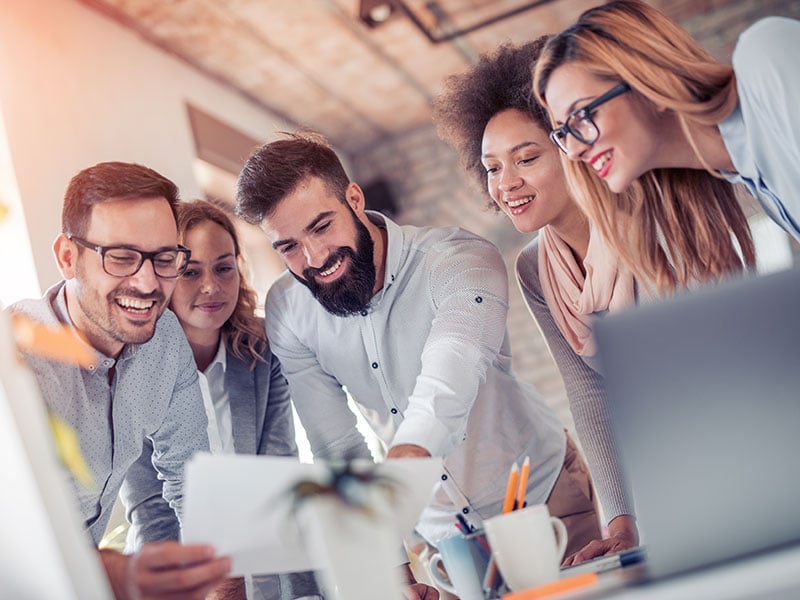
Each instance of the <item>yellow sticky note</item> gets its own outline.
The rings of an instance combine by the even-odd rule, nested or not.
[[[49,413],[49,421],[57,451],[60,459],[74,477],[86,488],[93,488],[95,483],[81,451],[79,438],[76,432],[70,425],[54,414]]]
[[[78,366],[84,368],[89,368],[96,365],[97,360],[96,356],[89,347],[73,330],[66,326],[56,327],[48,327],[19,313],[14,313],[12,317],[12,327],[17,345],[20,349],[45,358]]]

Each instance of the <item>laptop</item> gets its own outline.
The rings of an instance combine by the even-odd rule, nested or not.
[[[800,268],[771,275],[738,279],[604,318],[595,324],[595,334],[606,378],[613,428],[625,469],[633,489],[638,522],[647,550],[647,577],[657,578],[800,542]]]
[[[83,523],[64,471],[56,455],[44,403],[33,375],[19,360],[12,337],[10,317],[7,311],[0,311],[0,458],[0,480],[3,490],[0,494],[0,598],[42,598],[62,600],[101,600],[113,598],[97,553],[83,529]]]

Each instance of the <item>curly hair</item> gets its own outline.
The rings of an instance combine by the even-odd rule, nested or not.
[[[497,211],[501,209],[491,200],[486,187],[486,172],[481,161],[481,151],[483,134],[487,124],[498,113],[508,109],[516,109],[530,114],[532,120],[546,132],[550,130],[550,121],[547,112],[532,95],[532,69],[547,40],[547,35],[522,45],[503,44],[492,53],[483,54],[475,65],[464,73],[450,76],[446,79],[443,92],[434,101],[433,110],[439,136],[456,149],[465,169],[488,200],[488,206]]]
[[[661,12],[639,0],[618,0],[583,12],[577,22],[549,40],[535,66],[534,91],[541,105],[548,106],[545,90],[554,70],[564,64],[576,65],[609,82],[627,82],[635,94],[653,104],[674,111],[684,136],[706,170],[682,168],[656,169],[640,176],[626,191],[613,194],[586,163],[572,161],[561,155],[569,189],[612,247],[640,279],[651,280],[659,291],[671,291],[695,281],[713,281],[755,265],[755,251],[749,227],[732,185],[717,175],[700,153],[693,132],[699,126],[714,126],[732,111],[737,100],[732,68],[713,59],[690,35]]]
[[[177,207],[178,219],[179,243],[183,244],[189,231],[201,224],[211,221],[223,228],[232,238],[239,276],[239,287],[236,305],[231,316],[222,326],[223,337],[227,347],[238,360],[250,361],[250,370],[254,369],[258,361],[267,361],[268,345],[263,321],[255,315],[257,300],[256,293],[250,286],[244,274],[243,263],[238,237],[234,225],[225,208],[221,205],[203,200],[195,200],[190,202],[179,203]]]

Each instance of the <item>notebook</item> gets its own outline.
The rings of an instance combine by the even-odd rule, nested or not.
[[[614,433],[634,492],[638,522],[648,551],[647,574],[655,578],[717,563],[800,541],[800,268],[767,276],[742,278],[598,320],[595,331],[601,361],[605,372]]]

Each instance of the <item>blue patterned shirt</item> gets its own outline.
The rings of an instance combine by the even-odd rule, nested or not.
[[[182,511],[183,464],[196,452],[208,450],[207,423],[195,365],[191,350],[175,315],[167,310],[158,321],[153,338],[144,344],[127,344],[117,360],[97,352],[97,368],[86,370],[34,356],[25,356],[34,373],[49,409],[72,426],[79,436],[82,452],[96,485],[90,490],[74,479],[72,483],[85,524],[96,544],[103,536],[115,501],[128,469],[140,455],[145,437],[154,445],[153,464],[164,482],[163,494],[179,516]],[[41,299],[20,301],[10,308],[47,325],[72,324],[67,311],[64,281],[49,289]]]

